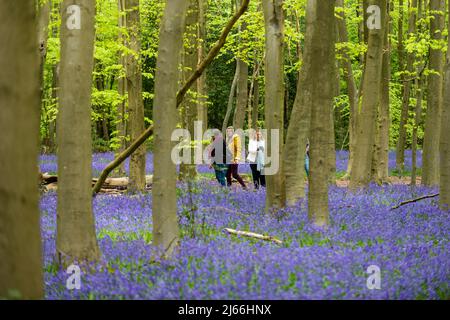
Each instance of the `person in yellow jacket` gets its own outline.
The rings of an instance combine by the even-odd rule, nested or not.
[[[241,151],[242,153],[241,145],[241,141],[240,136],[234,133],[234,127],[228,127],[226,132],[227,136],[227,143],[228,147],[231,152],[231,157],[229,165],[228,163],[227,178],[227,185],[231,187],[232,181],[232,177],[237,180],[244,190],[248,190],[243,180],[240,176],[238,172],[238,168],[241,157]]]

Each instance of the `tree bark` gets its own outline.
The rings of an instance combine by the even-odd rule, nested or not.
[[[197,38],[199,42],[198,45],[198,60],[197,67],[205,57],[207,52],[206,51],[206,13],[208,5],[208,0],[198,0],[199,13],[198,22],[199,25],[198,30],[198,34]],[[208,125],[207,93],[206,78],[206,74],[202,74],[197,81],[197,91],[198,95],[197,110],[198,120],[202,122],[202,127],[204,133],[207,129]]]
[[[380,84],[380,92],[378,112],[378,126],[376,135],[376,139],[374,157],[373,179],[379,184],[387,182],[389,175],[388,169],[389,162],[389,141],[390,119],[390,79],[391,75],[390,68],[391,67],[390,60],[390,44],[389,37],[390,25],[389,18],[387,18],[385,24],[386,30],[384,33],[384,45],[382,61],[382,72]],[[389,8],[387,10],[389,13]]]
[[[0,165],[3,179],[14,182],[14,189],[5,184],[0,184],[0,299],[42,299],[44,294],[43,289],[42,258],[41,247],[39,201],[37,185],[38,169],[37,159],[39,150],[39,77],[38,42],[36,38],[36,8],[34,2],[26,0],[0,2],[0,43],[5,44],[0,47],[0,101],[1,108],[0,125],[2,131],[0,138]]]
[[[450,134],[450,37],[449,35],[445,71],[445,83],[442,119],[440,146],[440,205],[443,210],[450,210],[450,144],[449,140]],[[449,4],[449,22],[450,20],[450,2]]]
[[[284,27],[283,0],[263,0],[263,9],[264,15],[266,40],[265,69],[266,86],[265,91],[265,124],[268,131],[266,156],[269,155],[273,158],[278,153],[279,164],[277,173],[266,177],[267,188],[266,201],[266,210],[278,209],[285,206],[286,193],[282,159],[283,152],[284,100],[284,44]],[[272,145],[272,130],[278,130],[279,138],[279,144],[273,150]]]
[[[139,0],[125,0],[126,12],[126,21],[128,32],[128,45],[132,53],[127,55],[126,60],[126,75],[128,95],[128,104],[130,135],[132,141],[136,139],[145,131],[144,114],[144,107],[142,97],[142,75],[140,59],[141,42],[140,37],[140,19]],[[143,144],[131,155],[129,167],[129,175],[130,179],[129,192],[133,193],[145,191],[145,168],[146,148]]]
[[[125,78],[123,73],[118,76],[118,94],[120,95],[121,101],[117,106],[117,115],[116,119],[117,127],[117,137],[119,140],[119,146],[117,150],[116,157],[125,150],[126,146],[126,129],[127,125],[126,116],[126,102],[127,82]],[[126,44],[125,30],[126,28],[125,5],[125,0],[118,0],[118,10],[119,14],[118,23],[119,30],[118,37],[119,44],[125,46]],[[123,50],[119,50],[119,63],[124,71],[126,67],[126,58],[125,54]],[[125,172],[125,167],[123,162],[118,168],[118,173],[122,176]]]
[[[359,97],[358,96],[358,91],[355,80],[353,70],[352,63],[348,53],[345,49],[342,53],[344,60],[343,65],[344,73],[347,84],[347,88],[349,100],[350,113],[349,114],[349,161],[347,171],[347,175],[350,176],[351,174],[351,167],[353,159],[356,129],[356,117]],[[338,27],[339,39],[341,43],[349,43],[348,32],[344,12],[340,12],[338,20]],[[336,0],[336,6],[339,7],[344,8],[344,0]]]
[[[184,82],[190,77],[197,67],[198,61],[198,47],[199,43],[197,37],[198,31],[199,13],[198,0],[188,0],[189,4],[185,23],[184,38],[183,61],[183,70],[182,77]],[[194,121],[198,120],[197,107],[198,109],[198,99],[197,86],[193,87],[186,93],[186,98],[182,104],[180,109],[183,128],[187,129],[190,133],[192,142],[194,135]],[[179,180],[193,179],[196,177],[197,173],[195,164],[191,163],[192,164],[181,163],[179,171]],[[194,151],[190,143],[183,151],[189,152],[191,161],[194,161]]]
[[[411,184],[412,186],[416,186],[416,182],[417,174],[416,175],[417,167],[417,147],[418,133],[418,129],[421,123],[422,113],[423,88],[423,80],[421,75],[419,75],[419,79],[416,82],[416,100],[415,113],[415,117],[412,136],[412,161]]]
[[[245,113],[247,109],[248,89],[248,70],[249,72],[248,63],[239,55],[243,55],[244,50],[241,49],[237,58],[237,64],[239,64],[239,70],[237,87],[236,100],[236,105],[233,123],[233,127],[236,129],[244,129]],[[246,23],[242,22],[239,26],[239,35],[246,30]],[[239,36],[239,47],[246,46],[241,42],[243,42],[242,37]],[[240,6],[243,0],[236,0],[236,9]]]
[[[312,83],[311,88],[311,120],[310,171],[308,201],[308,215],[315,225],[320,226],[327,226],[329,222],[328,187],[329,173],[327,169],[327,160],[329,149],[328,145],[331,127],[330,125],[331,119],[330,115],[333,107],[333,99],[335,90],[334,75],[330,75],[330,70],[334,74],[335,66],[335,39],[336,41],[335,28],[336,24],[334,15],[335,1],[315,1],[315,10],[316,14],[312,34],[311,48],[308,54],[310,54],[311,72],[308,77]]]
[[[403,86],[402,94],[403,92],[400,123],[399,130],[399,136],[396,151],[396,166],[397,170],[404,171],[404,155],[406,146],[407,134],[406,126],[408,122],[409,109],[410,105],[409,102],[410,98],[412,81],[410,79],[414,71],[414,60],[415,58],[413,53],[407,53],[406,73],[402,74],[401,79]],[[408,35],[414,35],[416,31],[417,0],[412,0],[409,13]],[[400,38],[399,41],[399,56],[401,52],[403,58],[403,44],[400,44]],[[403,33],[399,33],[399,35]]]
[[[440,48],[430,48],[430,52],[429,69],[433,70],[433,73],[429,74],[428,79],[427,110],[425,118],[425,127],[423,153],[422,183],[428,186],[439,185],[439,138],[441,130],[442,97],[443,75],[443,53]],[[441,41],[443,38],[443,32],[445,25],[445,14],[436,14],[437,11],[445,12],[445,0],[430,0],[430,12],[434,17],[430,23],[430,31],[431,39],[435,41]]]
[[[384,38],[386,13],[386,2],[383,0],[370,0],[369,4],[378,6],[381,10],[381,29],[373,29],[368,31],[368,48],[362,88],[363,93],[362,97],[361,108],[358,112],[357,127],[357,138],[356,140],[353,164],[351,171],[350,188],[354,190],[358,188],[367,186],[371,180],[372,172],[372,160],[373,148],[375,141],[376,117],[379,100],[382,65],[383,46]]]
[[[240,64],[237,63],[237,60],[236,62],[236,66],[235,73],[231,87],[228,99],[226,114],[222,125],[222,131],[225,136],[226,128],[228,127],[229,119],[230,119],[233,108],[233,101],[236,93],[236,89],[239,76],[239,72]]]
[[[170,256],[177,245],[180,237],[177,216],[176,175],[176,166],[170,157],[173,145],[171,139],[172,131],[176,129],[177,107],[178,69],[180,55],[183,43],[183,34],[187,9],[189,2],[182,0],[167,0],[161,23],[155,81],[155,91],[153,112],[154,120],[155,142],[154,161],[153,198],[152,208],[153,212],[153,244],[163,250],[166,255]]]
[[[93,60],[95,31],[94,27],[95,15],[95,2],[88,0],[65,0],[62,5],[61,36],[60,105],[57,124],[58,154],[58,173],[59,181],[57,211],[57,231],[56,244],[59,261],[63,264],[70,264],[74,261],[97,260],[100,254],[96,238],[94,218],[92,210],[91,183],[92,175],[91,100]],[[73,4],[80,8],[79,15],[73,14]],[[80,20],[79,28],[72,24],[73,19]]]
[[[312,32],[316,14],[314,0],[308,0],[306,11],[306,22],[305,45],[302,66],[297,85],[297,90],[287,132],[285,148],[283,155],[283,163],[286,186],[286,201],[289,206],[295,205],[300,199],[305,197],[305,178],[306,174],[304,169],[305,159],[305,149],[308,142],[311,116],[310,101],[311,97],[310,88],[312,82],[307,80],[310,73],[311,63],[310,64],[311,54],[309,53],[312,43]]]

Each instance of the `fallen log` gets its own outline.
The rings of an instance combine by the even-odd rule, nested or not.
[[[246,237],[253,238],[266,241],[273,242],[280,245],[284,242],[272,236],[269,236],[255,233],[246,231],[241,231],[228,228],[224,228],[223,231],[229,234]]]
[[[99,191],[103,193],[108,192],[105,190],[124,190],[127,188],[129,181],[128,177],[119,177],[117,178],[107,178],[103,183]],[[47,173],[41,174],[41,185],[44,185],[46,191],[55,190],[57,189],[58,176],[54,175],[50,175]],[[146,175],[146,185],[148,186],[152,184],[153,180],[153,175]],[[98,178],[93,178],[92,183],[93,187],[98,181]],[[109,192],[110,193],[113,191]]]
[[[394,210],[404,205],[411,203],[417,202],[421,200],[432,198],[439,196],[439,193],[435,194],[427,195],[420,197],[404,201],[397,205],[391,208],[390,210]]]

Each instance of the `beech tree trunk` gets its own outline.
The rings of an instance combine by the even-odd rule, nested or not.
[[[448,46],[445,70],[445,83],[442,119],[440,146],[440,204],[443,210],[450,209],[450,139],[449,141],[450,133],[450,37],[448,37]],[[449,22],[450,20],[450,2],[449,4]]]
[[[312,82],[307,80],[307,76],[311,73],[310,69],[311,67],[309,50],[312,44],[312,30],[315,19],[315,0],[307,0],[306,17],[305,48],[303,54],[303,61],[301,70],[297,84],[297,90],[287,132],[285,148],[283,155],[283,164],[286,188],[286,201],[289,206],[295,205],[300,199],[305,197],[305,181],[306,173],[304,167],[306,146],[308,141],[311,117],[310,100],[311,99],[310,86]]]
[[[125,6],[127,11],[126,16],[126,21],[128,32],[128,46],[132,53],[127,55],[126,60],[126,72],[128,96],[128,108],[129,116],[130,136],[132,141],[138,138],[145,130],[144,115],[144,107],[142,97],[142,75],[140,59],[141,42],[140,37],[140,21],[139,0],[125,0]],[[131,155],[129,167],[129,174],[130,182],[128,191],[131,193],[141,192],[145,190],[145,168],[146,148],[145,144],[140,147]]]
[[[266,155],[270,155],[273,159],[276,153],[278,153],[279,164],[277,173],[266,176],[267,193],[266,196],[266,210],[278,209],[285,206],[286,193],[285,186],[285,180],[283,172],[283,140],[284,135],[283,131],[284,121],[284,71],[283,67],[284,63],[284,25],[283,0],[263,0],[263,7],[265,26],[265,34],[266,38],[265,71],[266,84],[265,93],[265,124],[268,131],[267,142],[267,150]],[[272,148],[271,130],[278,130],[279,138],[279,144]]]
[[[206,55],[206,16],[206,12],[208,5],[208,0],[198,0],[198,5],[199,9],[198,16],[198,33],[197,37],[198,41],[198,60],[197,67],[202,62]],[[202,74],[197,81],[197,91],[198,95],[197,108],[197,116],[199,121],[202,121],[203,126],[202,127],[204,133],[207,130],[208,126],[207,92],[206,79],[206,74]]]
[[[182,83],[184,83],[191,77],[192,73],[196,70],[198,62],[198,47],[199,43],[197,37],[198,31],[199,13],[198,0],[188,0],[189,4],[185,23],[184,38]],[[190,132],[192,142],[194,138],[194,121],[198,120],[197,108],[198,110],[197,90],[197,86],[192,86],[186,95],[186,98],[181,106],[181,112],[182,126]],[[195,164],[189,164],[181,163],[179,171],[179,180],[193,179],[196,177],[197,173]],[[192,155],[190,157],[192,162],[194,159],[194,150],[190,144],[182,152],[188,152]]]
[[[311,88],[311,122],[310,171],[308,201],[308,215],[315,225],[324,226],[329,223],[328,192],[329,170],[327,170],[327,158],[330,151],[328,145],[331,127],[330,125],[331,119],[330,115],[333,108],[333,99],[335,91],[334,75],[330,75],[330,71],[334,74],[335,66],[335,41],[336,39],[335,30],[334,1],[315,1],[315,16],[312,34],[311,49],[306,52],[312,56],[309,61],[311,64],[311,73],[308,77],[312,83]]]
[[[374,166],[373,171],[373,179],[379,184],[387,182],[389,175],[388,169],[389,153],[389,140],[390,118],[390,79],[391,73],[390,54],[389,29],[390,23],[388,17],[385,23],[386,30],[384,33],[384,45],[382,61],[382,72],[380,84],[380,92],[378,112],[378,116],[376,138],[375,149],[373,161]]]
[[[238,56],[237,59],[237,63],[239,66],[238,80],[237,85],[236,102],[235,115],[234,113],[233,125],[235,129],[244,129],[245,116],[247,108],[248,90],[248,73],[249,71],[248,64],[242,57]],[[239,34],[246,30],[246,25],[243,21],[239,26]],[[236,8],[240,7],[242,0],[236,0]],[[245,46],[241,37],[239,37],[240,48],[241,47]],[[243,50],[239,51],[239,55],[243,55]]]
[[[443,53],[440,48],[430,48],[430,52],[429,69],[435,71],[428,76],[428,96],[427,110],[425,118],[425,127],[423,152],[422,184],[430,186],[439,185],[439,138],[441,131],[442,95],[443,77]],[[430,14],[434,16],[430,23],[430,31],[431,39],[438,41],[443,40],[443,32],[445,25],[445,14],[442,14],[445,10],[445,0],[430,0]],[[440,15],[436,12],[441,11]]]
[[[126,127],[127,127],[126,114],[127,109],[126,106],[126,102],[127,82],[123,74],[118,77],[118,93],[122,100],[117,106],[117,116],[116,120],[117,126],[117,136],[120,145],[117,151],[116,156],[125,150],[126,146],[126,136],[127,132]],[[118,0],[118,8],[119,14],[118,23],[119,29],[118,40],[121,45],[126,45],[125,34],[126,25],[125,8],[125,0]],[[126,66],[126,58],[123,51],[121,49],[119,52],[119,63],[122,67],[125,72]],[[117,169],[119,175],[125,174],[125,167],[123,162]]]
[[[409,103],[411,91],[412,80],[414,69],[414,53],[407,53],[407,58],[406,73],[402,75],[401,79],[403,86],[402,94],[403,93],[401,114],[399,130],[399,136],[397,144],[396,153],[396,168],[402,172],[404,168],[404,156],[406,145],[407,132],[406,127],[408,121],[409,109],[410,105]],[[411,0],[411,4],[409,12],[409,16],[408,35],[414,35],[416,31],[416,20],[417,0]],[[400,45],[400,39],[399,41],[399,55],[400,53],[400,48],[402,48],[402,54],[403,52],[403,44]]]
[[[183,0],[167,0],[165,6],[160,29],[158,54],[155,78],[155,91],[153,112],[154,120],[154,142],[156,147],[154,153],[153,201],[152,205],[153,213],[153,244],[163,249],[166,255],[170,255],[176,247],[180,237],[177,216],[176,175],[176,166],[171,158],[171,152],[174,145],[171,141],[171,135],[177,124],[177,103],[178,69],[183,42],[183,34],[188,2]]]
[[[344,59],[343,66],[344,73],[347,84],[347,88],[349,100],[350,113],[349,114],[349,161],[347,171],[347,175],[350,177],[353,158],[354,146],[356,138],[355,136],[356,132],[356,117],[358,105],[359,98],[351,60],[346,50],[345,49],[342,53]],[[339,12],[338,27],[339,39],[341,43],[349,43],[345,14],[344,12]],[[344,8],[344,4],[343,0],[336,0],[336,6],[339,7]]]
[[[88,0],[65,0],[62,5],[61,35],[60,106],[58,114],[57,130],[58,150],[58,176],[57,231],[56,244],[59,261],[63,264],[70,264],[74,261],[97,260],[100,254],[96,238],[94,218],[92,210],[92,195],[91,190],[92,172],[91,103],[92,75],[95,31],[94,27],[95,15],[95,2]]]
[[[368,5],[377,5],[380,9],[380,29],[374,28],[368,31],[368,48],[362,88],[363,93],[362,98],[361,107],[358,111],[357,122],[357,138],[356,140],[353,164],[351,171],[350,188],[354,190],[358,188],[367,186],[371,180],[372,172],[372,157],[374,150],[377,110],[379,101],[384,37],[386,13],[386,0],[370,0]],[[372,16],[367,19],[377,19]]]
[[[40,106],[38,44],[36,37],[36,8],[33,0],[0,1],[0,43],[5,44],[0,46],[0,103],[1,107],[0,126],[2,130],[0,137],[0,166],[3,179],[14,182],[13,188],[7,184],[0,184],[0,299],[43,299],[43,284],[39,203],[37,184],[38,170],[37,160],[39,149],[39,110]]]

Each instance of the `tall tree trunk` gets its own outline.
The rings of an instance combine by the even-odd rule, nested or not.
[[[177,104],[176,100],[178,84],[178,72],[179,60],[182,50],[184,25],[188,6],[188,2],[183,0],[167,0],[160,26],[159,44],[155,78],[155,91],[153,112],[154,120],[154,142],[156,147],[154,153],[153,200],[152,206],[153,210],[153,243],[164,250],[166,255],[170,255],[176,246],[180,237],[177,216],[176,179],[176,167],[171,158],[171,153],[173,145],[171,141],[171,135],[177,124]]]
[[[409,79],[413,76],[414,68],[414,53],[407,53],[407,58],[406,73],[402,74],[401,79],[403,86],[402,92],[403,96],[402,98],[401,119],[400,117],[399,136],[396,151],[396,168],[402,172],[404,168],[404,157],[407,133],[406,126],[408,121],[409,109],[410,105],[409,102],[410,98],[412,81]],[[414,35],[416,31],[417,0],[412,0],[409,14],[408,35]],[[404,57],[400,53],[403,53],[403,44],[400,45],[400,39],[399,37],[399,56]],[[403,33],[399,33],[399,35]]]
[[[295,205],[300,199],[305,197],[305,172],[304,168],[305,160],[305,149],[308,142],[311,116],[310,101],[311,97],[310,88],[312,82],[307,80],[310,73],[311,63],[310,64],[311,55],[309,52],[312,45],[312,30],[315,19],[315,0],[308,0],[306,10],[306,21],[305,48],[303,54],[303,61],[301,70],[297,84],[297,90],[287,132],[285,148],[283,155],[283,164],[286,187],[286,201],[289,206]]]
[[[276,173],[266,177],[267,184],[266,205],[266,210],[276,209],[284,207],[286,198],[285,181],[282,162],[283,148],[283,129],[284,123],[283,119],[284,109],[284,51],[284,27],[283,0],[263,0],[263,7],[265,26],[266,45],[265,64],[265,76],[266,80],[265,97],[265,124],[268,131],[266,155],[272,156],[272,165],[274,165],[274,158],[278,156],[278,169]],[[279,138],[279,144],[272,148],[272,130],[278,130]]]
[[[382,61],[382,72],[380,84],[380,92],[378,112],[378,118],[374,158],[373,179],[379,184],[387,182],[389,175],[388,169],[389,161],[389,139],[390,117],[390,75],[391,77],[390,68],[390,44],[389,37],[390,23],[388,17],[385,22],[386,30],[384,33],[384,47]]]
[[[312,55],[310,59],[311,67],[311,73],[308,77],[312,83],[311,88],[311,141],[310,154],[311,158],[310,167],[310,173],[308,199],[308,215],[315,225],[324,226],[329,223],[328,192],[328,182],[327,157],[330,150],[328,146],[330,125],[331,119],[330,115],[333,107],[334,87],[334,77],[329,74],[331,70],[335,70],[335,42],[336,38],[335,33],[334,1],[315,1],[315,10],[316,14],[312,34],[311,50],[307,53]]]
[[[36,7],[34,1],[20,0],[18,1],[0,1],[0,43],[8,45],[0,45],[0,103],[1,107],[0,126],[2,130],[0,137],[0,166],[3,179],[15,182],[13,187],[4,183],[0,185],[0,299],[43,299],[43,284],[39,205],[37,183],[38,174],[37,163],[39,140],[39,84],[38,43],[36,39],[37,28],[35,22]]]
[[[65,0],[62,5],[61,36],[60,105],[57,124],[58,154],[58,192],[57,215],[57,234],[56,243],[59,261],[64,264],[75,261],[92,260],[97,260],[100,254],[96,238],[94,218],[92,210],[92,195],[91,191],[92,175],[91,100],[93,61],[95,31],[94,27],[95,15],[95,2],[88,0]]]
[[[443,79],[443,53],[440,48],[430,48],[430,53],[429,68],[435,72],[429,74],[428,79],[427,109],[425,119],[425,126],[423,154],[422,184],[430,186],[439,184],[439,136],[441,132],[442,93]],[[442,14],[445,10],[445,0],[430,0],[430,12],[434,17],[430,23],[430,34],[432,40],[439,41],[443,39],[443,32],[445,25],[445,14]],[[441,11],[441,14],[435,12]]]
[[[445,70],[445,84],[442,117],[442,121],[440,145],[440,204],[443,210],[444,209],[450,210],[450,144],[449,140],[450,134],[450,35],[448,38],[448,45]],[[449,13],[448,17],[450,22],[450,1],[449,4]]]
[[[259,111],[259,101],[260,97],[259,82],[259,77],[260,75],[259,68],[255,80],[253,90],[252,101],[251,99],[252,107],[251,115],[252,119],[251,120],[252,128],[255,129],[258,127]]]
[[[234,113],[233,125],[235,129],[243,129],[245,120],[245,112],[247,108],[248,90],[248,70],[249,72],[248,63],[238,55],[237,60],[237,64],[239,64],[239,71],[237,87],[236,102],[235,115]],[[239,34],[246,30],[246,26],[245,21],[239,25]],[[236,0],[236,8],[240,7],[242,0]],[[240,46],[244,46],[243,42],[242,37],[239,37]],[[240,51],[239,55],[243,55],[244,50]]]
[[[133,52],[126,57],[126,70],[128,97],[128,108],[129,114],[130,136],[132,141],[136,140],[145,130],[144,115],[144,107],[142,97],[142,75],[140,59],[141,44],[140,35],[140,21],[139,0],[125,0],[126,12],[126,22],[129,35],[128,41],[129,49]],[[145,144],[140,147],[131,155],[129,167],[129,179],[128,192],[134,193],[145,191],[145,166],[146,148]]]
[[[197,37],[198,41],[198,65],[203,61],[207,53],[206,50],[206,13],[208,5],[208,0],[198,0],[199,13],[198,14],[198,33]],[[198,120],[202,122],[202,129],[204,133],[207,129],[208,125],[207,92],[206,79],[206,74],[202,74],[197,81],[197,91],[198,95],[197,110]]]
[[[380,7],[380,29],[374,28],[368,31],[368,50],[366,56],[366,62],[362,89],[363,93],[362,97],[361,108],[357,117],[357,138],[356,140],[353,164],[351,171],[350,188],[355,189],[361,187],[367,186],[371,180],[373,147],[375,142],[376,122],[377,111],[379,100],[383,50],[384,34],[386,27],[384,22],[387,17],[386,4],[386,0],[370,0],[368,4]],[[377,13],[373,13],[368,19],[377,19]]]
[[[198,32],[199,13],[198,0],[188,0],[189,3],[187,15],[185,22],[184,40],[183,63],[182,83],[185,83],[196,69],[198,64],[198,45],[199,45],[197,36]],[[197,108],[198,110],[197,89],[198,88],[193,86],[187,93],[184,101],[181,106],[181,116],[183,128],[187,129],[190,133],[191,137],[191,142],[194,138],[194,122],[198,119]],[[188,144],[187,148],[183,149],[183,152],[189,152],[190,154],[191,164],[184,163],[180,164],[179,175],[179,180],[193,179],[197,176],[196,166],[193,162],[194,158],[194,151],[191,144]]]
[[[38,19],[38,40],[40,56],[40,83],[41,99],[43,98],[44,86],[44,67],[47,50],[48,30],[50,20],[50,16],[52,5],[51,0],[48,0],[39,6]]]
[[[417,167],[417,147],[418,133],[418,129],[421,123],[422,106],[423,94],[423,80],[421,75],[419,75],[419,79],[416,82],[416,100],[415,113],[415,117],[412,136],[412,161],[411,184],[412,186],[416,186],[416,182],[417,174],[416,175]]]
[[[119,140],[119,146],[117,151],[116,156],[125,150],[126,146],[126,128],[127,124],[126,117],[126,100],[127,84],[126,80],[122,74],[118,78],[118,94],[120,95],[121,101],[117,106],[117,116],[116,120],[117,126],[117,137]],[[126,23],[125,10],[125,0],[118,0],[118,13],[119,11],[118,25],[119,29],[118,38],[120,45],[126,45],[125,36]],[[121,49],[119,52],[119,63],[125,71],[126,63],[126,57]],[[125,172],[125,165],[123,162],[117,169],[118,173],[122,176]]]
[[[231,87],[228,99],[226,114],[222,125],[222,131],[225,136],[226,129],[228,126],[229,121],[233,108],[233,103],[236,92],[236,89],[240,71],[240,66],[241,65],[236,62],[236,66],[235,73]]]
[[[347,171],[347,176],[350,176],[351,172],[351,167],[353,160],[353,156],[354,148],[356,137],[355,138],[356,130],[356,117],[358,105],[358,91],[355,80],[351,60],[346,49],[342,53],[344,60],[343,65],[344,73],[347,84],[347,88],[349,100],[350,115],[349,116],[349,161]],[[341,43],[349,43],[348,33],[345,16],[345,14],[342,10],[339,14],[338,23],[338,27],[339,39]],[[336,6],[339,7],[344,8],[344,0],[336,0]]]

